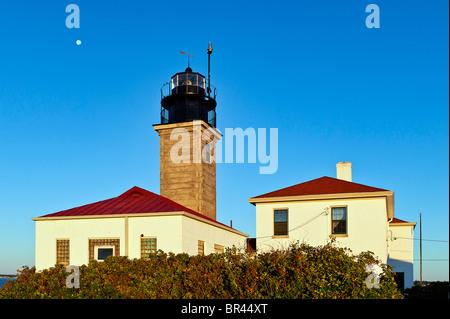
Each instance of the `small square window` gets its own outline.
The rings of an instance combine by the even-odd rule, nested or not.
[[[97,246],[95,249],[95,259],[99,261],[104,261],[107,257],[112,256],[114,256],[114,246]]]
[[[89,261],[94,260],[99,260],[98,257],[98,249],[101,248],[113,248],[113,255],[115,256],[119,256],[120,254],[120,239],[114,238],[98,238],[94,239],[89,239],[89,243],[88,247],[89,251]],[[100,257],[105,256],[103,255],[108,254],[112,251],[108,250],[110,251],[101,251],[100,253]]]
[[[156,243],[157,245],[157,241],[156,237],[141,237],[141,258],[147,258],[151,255],[149,254],[154,254],[157,252],[157,248]]]

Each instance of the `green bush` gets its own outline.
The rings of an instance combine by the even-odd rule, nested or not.
[[[339,248],[330,243],[320,247],[313,247],[305,244],[292,246],[285,250],[278,250],[254,255],[235,249],[227,249],[225,253],[202,256],[190,256],[186,254],[167,254],[161,251],[151,255],[148,259],[129,259],[125,257],[109,257],[103,262],[94,261],[80,267],[80,288],[66,288],[65,283],[68,274],[62,264],[39,272],[25,266],[19,273],[15,282],[8,282],[0,290],[0,298],[162,298],[186,298],[199,299],[216,298],[225,299],[236,298],[243,299],[282,298],[286,299],[299,298],[347,298],[403,298],[396,286],[390,266],[382,265],[368,252],[353,256],[348,249]],[[365,266],[374,262],[382,267],[384,271],[379,288],[367,288],[366,283],[367,274]]]
[[[438,281],[434,282],[430,282],[423,286],[417,283],[412,287],[405,290],[406,298],[409,299],[449,299],[450,294],[449,285],[449,281]]]

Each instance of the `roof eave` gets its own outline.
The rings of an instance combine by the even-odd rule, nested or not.
[[[303,195],[287,196],[265,197],[259,197],[249,198],[248,200],[251,204],[264,203],[278,202],[295,201],[311,201],[316,200],[339,199],[364,198],[371,197],[382,197],[393,196],[394,192],[392,191],[378,191],[374,192],[367,192],[345,193],[317,194],[313,195]]]
[[[185,211],[173,211],[171,212],[151,212],[147,213],[115,214],[108,214],[88,215],[66,216],[33,217],[31,220],[36,221],[45,221],[66,220],[89,219],[121,218],[130,217],[145,217],[168,216],[183,216],[197,220],[205,223],[237,234],[245,237],[249,237],[249,235],[230,227],[216,221],[216,222],[209,220]]]
[[[70,215],[52,216],[48,216],[34,217],[30,220],[37,221],[43,221],[60,220],[83,219],[91,219],[114,218],[135,217],[158,216],[162,216],[179,215],[183,212],[179,211],[174,211],[170,212],[159,212],[139,213],[117,214],[102,214],[80,215]]]
[[[407,222],[395,223],[391,222],[390,224],[389,222],[389,226],[399,227],[402,226],[413,226],[415,229],[415,226],[418,224],[415,222]]]
[[[392,191],[391,190],[390,194],[386,195],[386,202],[387,218],[389,219],[394,218],[394,192]]]

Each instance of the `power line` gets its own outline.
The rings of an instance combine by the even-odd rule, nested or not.
[[[328,207],[327,207],[320,213],[313,217],[301,224],[295,227],[288,230],[288,233],[302,227],[311,222],[317,218],[323,215],[328,215]],[[274,236],[270,235],[265,236],[257,237],[255,239],[271,238]]]
[[[448,262],[450,260],[448,259],[422,259],[422,261],[444,261]],[[416,261],[420,261],[420,259],[402,259],[402,261],[409,261],[407,262]]]
[[[422,241],[439,242],[444,242],[449,243],[449,241],[448,240],[444,240],[430,239],[422,239]],[[419,240],[420,242],[420,239],[414,238],[402,237],[398,237],[396,236],[393,238],[398,239],[404,239],[415,240]]]
[[[290,232],[300,228],[308,224],[317,218],[323,215],[328,215],[328,207],[327,207],[320,213],[310,219],[299,225],[293,228],[288,230],[288,232]],[[396,239],[401,239],[429,241],[430,242],[438,242],[449,243],[449,240],[427,239],[410,238],[406,237],[397,237],[397,236],[393,238]],[[271,238],[274,236],[270,235],[266,235],[268,236],[255,237],[255,239]]]
[[[292,231],[302,227],[307,224],[311,222],[322,215],[328,215],[328,208],[327,208],[319,214],[313,217],[302,224],[289,230],[290,231]]]

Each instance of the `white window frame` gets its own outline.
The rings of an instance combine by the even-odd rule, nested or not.
[[[99,260],[98,257],[98,249],[113,249],[113,253],[112,256],[115,256],[115,246],[111,245],[97,245],[95,246],[94,247],[94,259],[100,262],[105,261],[103,260]]]

